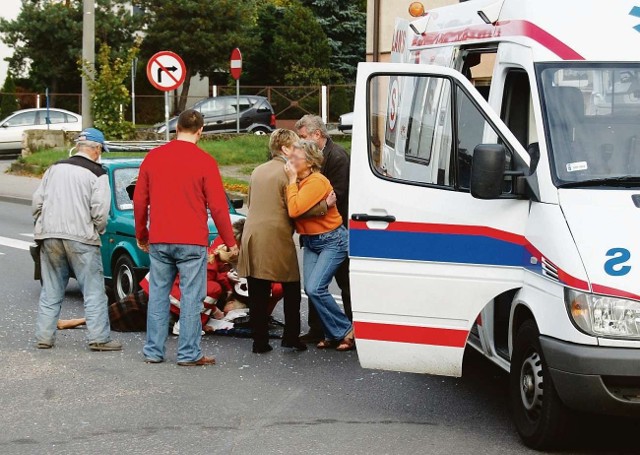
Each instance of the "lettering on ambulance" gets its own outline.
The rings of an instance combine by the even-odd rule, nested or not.
[[[402,54],[405,50],[406,34],[406,30],[395,30],[393,39],[392,43],[392,47],[391,51]]]
[[[622,265],[629,261],[631,257],[630,251],[624,248],[613,248],[607,251],[606,256],[611,258],[604,263],[604,269],[607,274],[613,276],[623,276],[628,274],[631,270],[631,266],[627,265]]]

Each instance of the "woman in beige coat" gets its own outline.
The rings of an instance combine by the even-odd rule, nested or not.
[[[301,296],[300,277],[296,247],[292,237],[294,230],[286,205],[286,188],[289,182],[284,170],[284,165],[295,144],[300,138],[292,131],[278,128],[271,135],[269,146],[272,159],[256,168],[251,175],[248,203],[249,209],[243,233],[238,264],[238,274],[247,278],[250,308],[250,318],[253,335],[253,353],[261,353],[271,351],[268,339],[268,315],[267,310],[272,282],[279,282],[283,284],[285,325],[281,346],[303,351],[307,346],[300,342],[300,306]]]

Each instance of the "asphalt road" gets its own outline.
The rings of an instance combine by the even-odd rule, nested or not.
[[[510,421],[506,395],[507,375],[473,352],[466,353],[463,379],[449,378],[361,369],[355,352],[342,353],[312,349],[301,354],[278,349],[264,356],[250,353],[251,340],[210,335],[203,339],[203,352],[217,356],[217,366],[201,368],[187,368],[175,366],[176,338],[168,340],[168,362],[151,366],[142,362],[143,333],[113,333],[126,346],[122,353],[92,353],[86,348],[85,329],[59,331],[56,348],[44,352],[33,347],[33,331],[40,285],[31,279],[32,263],[25,248],[31,228],[30,207],[0,201],[0,454],[91,454],[95,453],[162,454],[463,454],[528,453],[521,444]],[[577,438],[564,453],[637,453],[638,423],[593,416],[585,422]],[[72,280],[63,307],[63,317],[80,317],[83,313],[80,293]]]

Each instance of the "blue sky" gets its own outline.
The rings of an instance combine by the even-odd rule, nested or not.
[[[21,5],[21,0],[2,0],[2,8],[0,14],[1,17],[5,19],[15,19],[20,11]],[[0,87],[3,84],[6,76],[7,68],[7,64],[3,59],[11,55],[11,51],[4,43],[0,41]]]

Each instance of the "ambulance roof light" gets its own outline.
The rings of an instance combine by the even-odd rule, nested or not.
[[[477,12],[481,19],[487,24],[494,24],[498,21],[503,4],[505,0],[499,0],[484,7]]]

